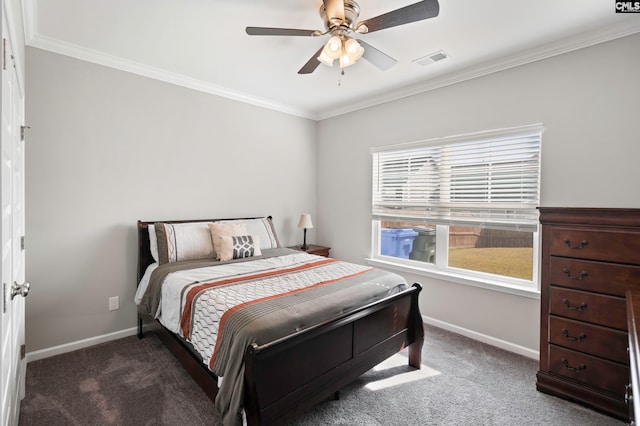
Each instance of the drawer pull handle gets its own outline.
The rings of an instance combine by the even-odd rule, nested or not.
[[[564,299],[563,298],[562,303],[566,305],[568,309],[580,312],[587,308],[587,304],[585,303],[583,303],[578,306],[573,306],[571,305],[569,300],[568,299]]]
[[[586,276],[587,278],[588,274],[586,271],[582,271],[580,275],[579,276],[575,275],[572,275],[571,271],[569,269],[565,268],[564,267],[563,271],[570,279],[575,280],[583,280]]]
[[[562,329],[562,333],[565,337],[567,340],[580,342],[585,339],[587,337],[585,333],[581,333],[576,337],[569,336],[569,331],[566,329]]]
[[[586,370],[587,366],[583,364],[579,364],[577,367],[573,367],[569,366],[569,361],[563,358],[562,361],[562,363],[566,369],[575,372],[579,372],[583,370]]]
[[[588,241],[586,240],[584,240],[578,245],[573,246],[571,243],[572,242],[568,239],[564,239],[563,242],[571,249],[581,249],[588,245]]]

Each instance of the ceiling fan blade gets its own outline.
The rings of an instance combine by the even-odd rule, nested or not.
[[[327,17],[329,21],[339,26],[345,19],[344,0],[323,0],[324,5]]]
[[[323,44],[318,50],[309,60],[298,72],[298,74],[309,74],[314,72],[316,68],[320,65],[320,61],[317,59],[320,54],[324,48]]]
[[[368,61],[381,70],[384,71],[394,66],[397,62],[397,60],[379,50],[367,43],[359,39],[358,41],[364,49],[363,58]]]
[[[248,35],[271,36],[315,36],[322,35],[321,31],[315,30],[291,29],[279,28],[257,27],[246,27],[246,32]]]
[[[368,31],[358,31],[364,33],[369,33],[392,27],[422,20],[434,17],[439,14],[439,5],[438,0],[425,0],[412,4],[358,23],[356,30],[366,24]]]

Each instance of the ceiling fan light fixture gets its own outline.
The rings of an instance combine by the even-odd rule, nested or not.
[[[328,66],[332,67],[335,59],[338,59],[344,56],[344,50],[343,39],[339,36],[333,35],[328,41],[325,45],[317,59],[324,64]]]
[[[342,48],[342,41],[340,37],[336,36],[332,36],[326,44],[325,49],[327,53],[332,59],[336,59],[340,56]]]
[[[347,56],[354,62],[358,60],[364,53],[364,49],[357,40],[350,38],[344,43],[344,49]]]
[[[355,62],[348,54],[344,54],[339,58],[340,68],[345,68],[354,64]]]
[[[325,52],[327,50],[326,45],[325,47],[317,58],[318,60],[319,61],[328,66],[331,67],[333,66],[334,58],[329,57]]]
[[[340,56],[340,68],[344,68],[349,67],[354,64],[355,64],[355,61],[352,61],[347,54],[342,56]]]

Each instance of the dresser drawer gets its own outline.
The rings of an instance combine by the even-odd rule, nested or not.
[[[549,314],[560,316],[623,330],[627,330],[626,307],[626,303],[624,298],[593,293],[557,287],[555,286],[549,286]]]
[[[558,347],[551,345],[549,348],[549,362],[550,372],[579,381],[579,382],[611,392],[623,398],[625,391],[625,386],[629,381],[629,368],[626,366],[571,350]]]
[[[626,290],[635,286],[640,288],[640,267],[627,265],[619,265],[601,262],[574,259],[562,257],[554,257],[552,256],[549,261],[549,277],[550,283],[584,290],[600,292],[624,297]]]
[[[579,258],[635,264],[640,264],[640,233],[593,230],[557,227],[553,226],[550,231],[550,255]]]
[[[628,340],[628,336],[626,332],[568,319],[550,316],[549,321],[549,341],[550,343],[601,357],[624,364],[629,364],[629,358],[627,354]]]

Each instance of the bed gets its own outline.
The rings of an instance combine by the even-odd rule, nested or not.
[[[339,390],[385,359],[408,347],[409,365],[420,369],[424,331],[417,300],[422,287],[418,283],[410,286],[396,274],[281,247],[270,217],[253,218],[155,221],[138,221],[138,288],[136,294],[138,309],[138,335],[153,331],[159,337],[216,405],[225,425],[241,424],[243,420],[250,425],[282,424],[326,399],[338,397]]]

